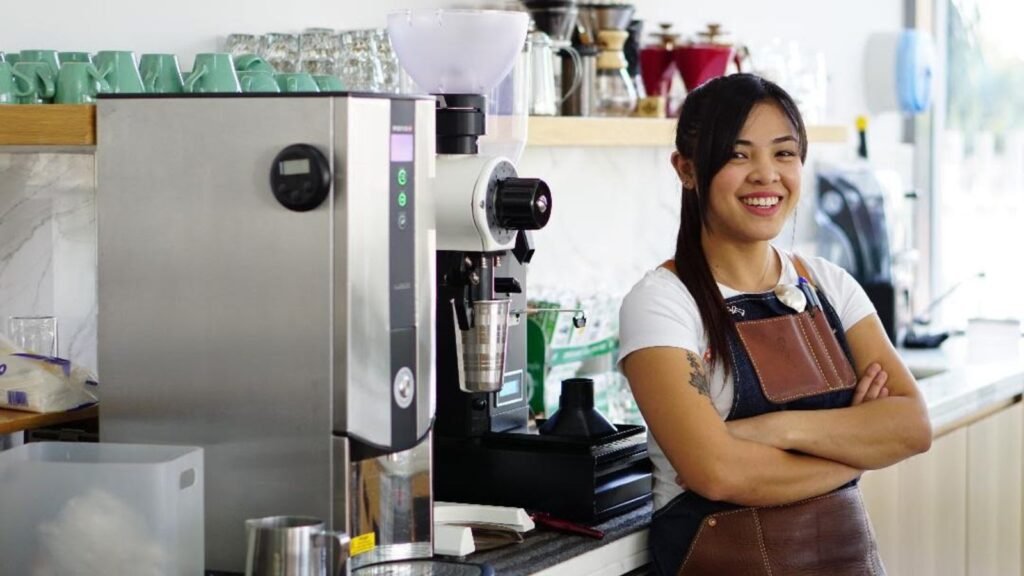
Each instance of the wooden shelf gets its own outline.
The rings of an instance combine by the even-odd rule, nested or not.
[[[74,105],[43,104],[39,105],[0,105],[0,146],[96,146],[96,110],[94,105]]]
[[[0,434],[9,434],[57,424],[96,419],[99,415],[99,408],[97,404],[89,407],[73,411],[41,414],[4,409],[0,409]]]
[[[534,117],[530,117],[528,132],[528,145],[536,147],[673,147],[676,122],[672,119],[621,118]],[[71,147],[96,146],[96,111],[94,105],[0,105],[0,146],[52,146]],[[808,127],[808,138],[815,143],[846,143],[848,138],[848,129],[841,125],[816,125]]]
[[[676,124],[675,119],[625,118],[534,117],[530,117],[528,132],[528,146],[539,147],[673,147]],[[816,125],[807,127],[809,141],[815,143],[846,143],[848,138],[848,129],[841,125]]]

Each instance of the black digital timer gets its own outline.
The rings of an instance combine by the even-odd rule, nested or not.
[[[325,156],[315,147],[307,144],[293,144],[282,150],[275,158],[272,164],[270,176],[271,189],[276,199],[288,209],[301,212],[315,209],[321,204],[330,192],[331,180],[330,164]]]

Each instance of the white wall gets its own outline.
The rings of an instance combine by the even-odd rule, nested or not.
[[[565,282],[619,292],[633,283],[640,273],[672,253],[678,218],[678,184],[667,160],[671,148],[657,149],[610,150],[561,149],[528,150],[520,167],[521,174],[546,178],[556,195],[555,217],[548,229],[539,234],[534,271],[537,282],[546,286]],[[491,8],[507,0],[378,0],[368,3],[349,0],[250,0],[244,1],[178,0],[172,4],[125,0],[85,1],[79,0],[49,0],[43,17],[37,4],[6,1],[0,14],[0,51],[33,48],[72,50],[130,49],[139,52],[174,52],[188,69],[195,53],[219,49],[225,35],[232,32],[296,31],[308,26],[326,26],[340,29],[384,26],[386,14],[401,7],[436,7],[457,4]],[[822,50],[827,60],[831,81],[830,121],[852,127],[855,116],[865,112],[863,54],[865,41],[873,32],[898,30],[902,25],[902,2],[894,0],[831,1],[797,0],[755,3],[748,0],[717,0],[710,2],[667,0],[635,0],[638,18],[645,19],[648,32],[662,21],[672,22],[678,31],[692,33],[710,22],[719,22],[739,40],[755,49],[775,38],[798,41],[808,55]],[[898,117],[873,119],[871,135],[872,149],[877,152],[897,143],[901,126]],[[844,156],[852,152],[852,145],[812,146],[815,156]],[[805,200],[812,200],[813,180],[805,180]],[[803,204],[801,220],[809,220],[814,205]],[[797,245],[809,227],[797,226]],[[789,248],[790,234],[780,244]]]
[[[172,52],[178,54],[187,70],[195,53],[216,50],[229,32],[293,31],[314,25],[340,28],[383,27],[387,13],[402,7],[433,7],[451,5],[493,6],[507,0],[377,0],[370,2],[347,0],[178,0],[170,3],[133,0],[50,0],[44,3],[5,1],[0,12],[0,50],[11,51],[34,48],[73,50],[129,49],[138,52]],[[710,2],[667,0],[635,0],[638,18],[645,19],[647,30],[655,30],[657,22],[673,22],[677,30],[690,33],[702,28],[706,22],[721,22],[734,38],[756,48],[776,37],[799,41],[810,54],[821,49],[826,55],[832,81],[832,118],[852,125],[853,118],[864,110],[862,53],[865,40],[871,32],[899,29],[902,23],[902,0],[867,0],[838,2],[833,0],[782,0],[778,2],[752,2],[748,0],[717,0]],[[874,126],[886,140],[897,137],[898,124],[893,118]]]

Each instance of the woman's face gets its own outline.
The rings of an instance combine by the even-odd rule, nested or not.
[[[771,240],[777,236],[800,199],[802,162],[800,157],[798,136],[790,121],[779,107],[772,103],[759,103],[752,108],[734,146],[732,157],[712,179],[708,211],[708,228],[712,235],[722,235],[741,242]]]

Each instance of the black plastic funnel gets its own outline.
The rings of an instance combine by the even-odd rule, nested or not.
[[[573,378],[563,380],[559,403],[559,410],[543,423],[538,429],[541,434],[572,437],[597,438],[616,432],[617,428],[594,408],[594,381],[589,378]]]

